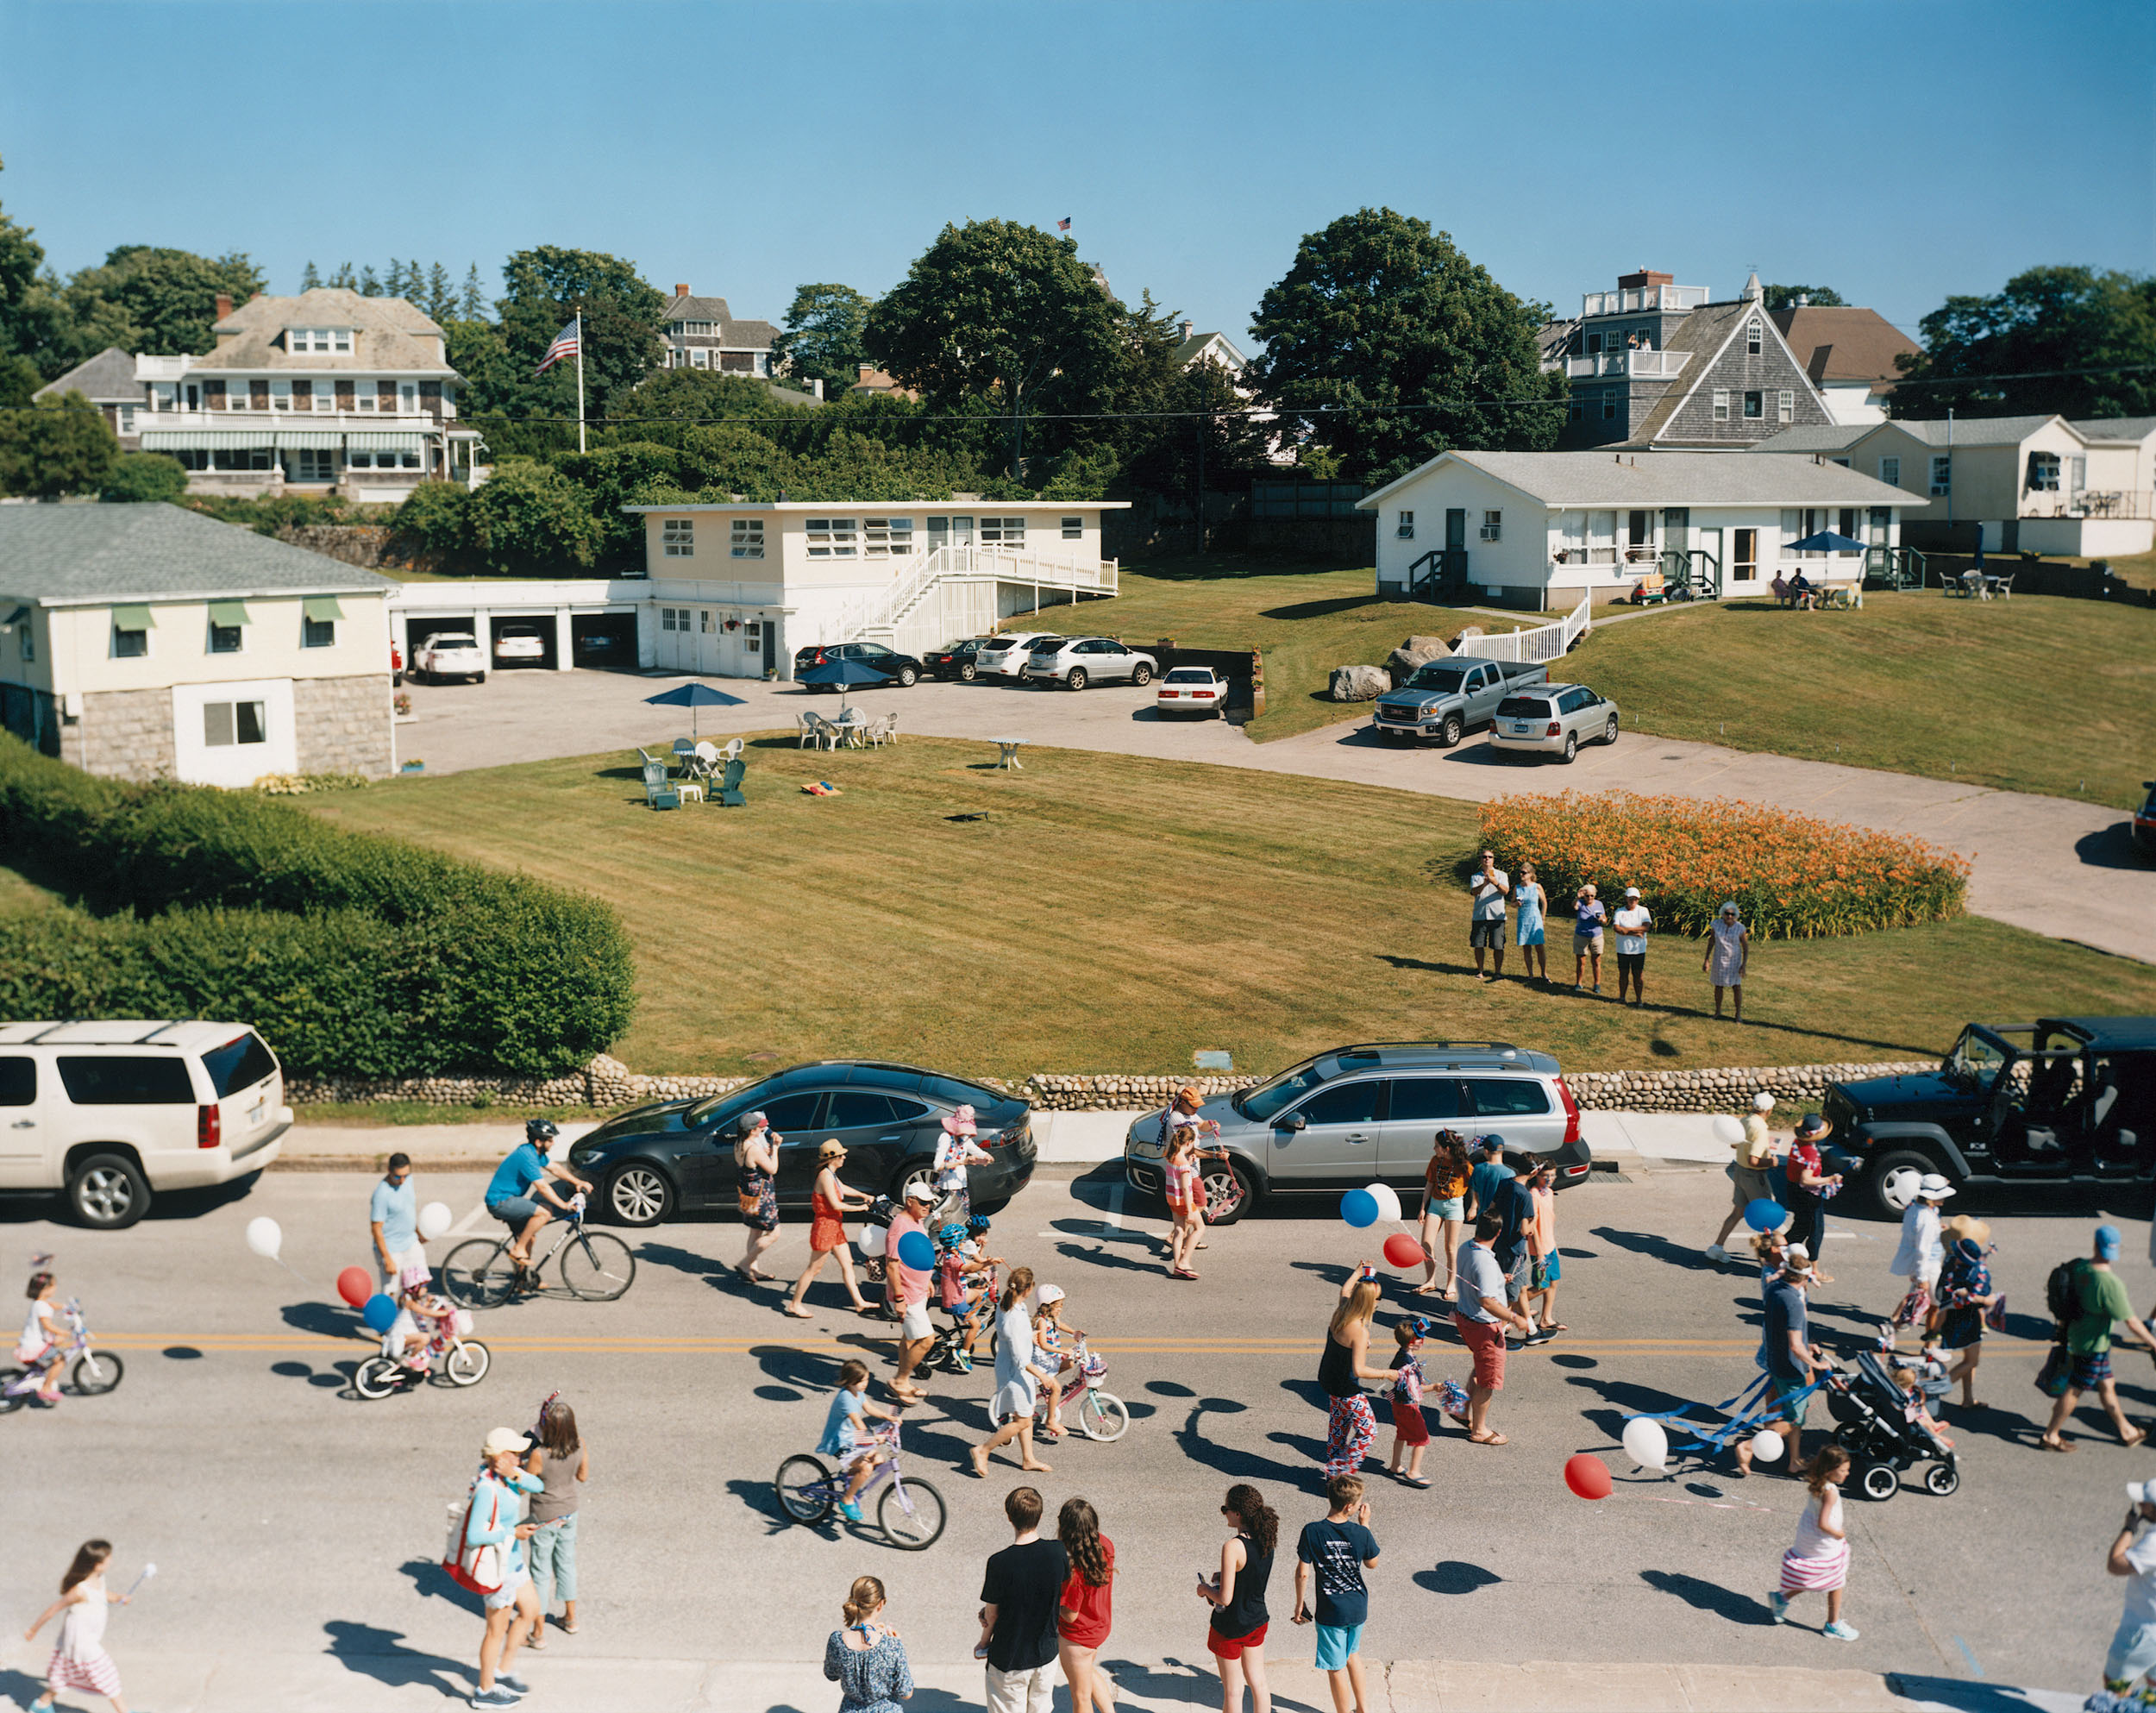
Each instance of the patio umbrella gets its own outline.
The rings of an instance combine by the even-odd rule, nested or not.
[[[1790,544],[1789,550],[1805,553],[1863,552],[1868,544],[1833,531],[1820,531]]]
[[[645,699],[647,705],[682,706],[692,711],[692,736],[697,735],[696,709],[706,706],[740,706],[743,700],[714,689],[701,682],[693,681],[665,693]]]
[[[798,681],[809,687],[844,687],[872,683],[884,684],[891,681],[890,675],[854,658],[839,657],[829,659],[799,674]]]

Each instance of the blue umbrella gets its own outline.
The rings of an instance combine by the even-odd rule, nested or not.
[[[1787,550],[1808,553],[1846,552],[1861,552],[1866,548],[1866,543],[1833,531],[1821,531],[1791,543]]]
[[[647,705],[680,706],[688,707],[692,712],[692,734],[696,735],[697,726],[694,710],[705,706],[740,706],[743,700],[714,689],[701,682],[692,681],[672,690],[645,699]]]
[[[854,658],[837,656],[798,674],[798,682],[812,687],[839,687],[872,683],[882,684],[891,681],[891,675]]]

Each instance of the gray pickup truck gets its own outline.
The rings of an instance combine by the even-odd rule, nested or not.
[[[1403,685],[1377,699],[1372,728],[1385,742],[1434,741],[1445,748],[1456,744],[1466,730],[1491,723],[1499,703],[1515,688],[1548,681],[1547,664],[1507,662],[1457,656],[1423,665]]]

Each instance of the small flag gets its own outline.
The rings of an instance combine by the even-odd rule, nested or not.
[[[573,320],[561,331],[548,348],[542,361],[535,371],[535,377],[563,358],[578,355],[580,352],[580,317]]]
[[[1057,221],[1057,229],[1061,232],[1068,232],[1072,223],[1070,217],[1067,216]]]

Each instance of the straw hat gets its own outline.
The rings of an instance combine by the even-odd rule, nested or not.
[[[1958,1239],[1965,1237],[1971,1239],[1980,1245],[1988,1245],[1990,1239],[1990,1228],[1985,1221],[1972,1215],[1956,1214],[1941,1222],[1943,1232],[1951,1238]]]
[[[847,1158],[847,1149],[836,1139],[829,1139],[820,1145],[817,1157],[819,1166]]]

